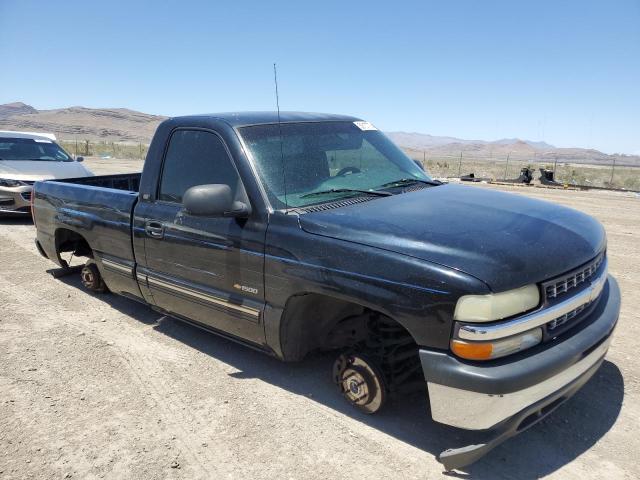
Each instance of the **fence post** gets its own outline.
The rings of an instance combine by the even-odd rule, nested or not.
[[[614,173],[616,162],[616,158],[614,155],[613,160],[612,168],[611,175],[611,176],[609,184],[610,187],[613,187],[613,183]]]
[[[507,178],[508,166],[509,163],[510,151],[507,156],[505,169],[504,180],[508,179]]]

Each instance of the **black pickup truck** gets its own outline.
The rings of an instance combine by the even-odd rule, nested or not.
[[[333,378],[346,399],[367,414],[378,411],[389,396],[417,388],[427,391],[434,421],[482,433],[484,441],[441,453],[440,460],[448,470],[467,465],[507,438],[531,426],[576,392],[597,371],[608,349],[621,306],[618,283],[607,273],[606,236],[602,225],[585,214],[553,204],[478,187],[440,183],[432,179],[370,123],[348,116],[296,113],[233,113],[182,117],[165,120],[155,133],[142,173],[35,183],[33,211],[39,252],[65,269],[64,252],[89,258],[80,275],[85,286],[93,291],[110,291],[146,303],[167,314],[257,348],[286,361],[300,360],[314,350],[336,351]]]

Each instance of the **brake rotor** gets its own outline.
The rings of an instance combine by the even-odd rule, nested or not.
[[[370,414],[375,413],[381,409],[386,399],[386,386],[382,375],[372,362],[365,357],[354,354],[344,354],[339,356],[334,364],[333,371],[334,381],[342,394],[348,402],[365,413]]]
[[[96,281],[96,277],[94,272],[89,268],[83,268],[81,272],[81,276],[82,282],[85,287],[90,288],[94,287]]]

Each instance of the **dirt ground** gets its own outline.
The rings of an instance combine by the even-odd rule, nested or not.
[[[339,399],[330,380],[331,356],[316,356],[298,364],[285,364],[259,353],[158,314],[143,305],[114,295],[92,295],[82,290],[77,276],[55,279],[45,271],[55,266],[39,256],[33,244],[34,228],[30,221],[0,218],[0,479],[48,478],[215,479],[221,478],[266,479],[425,479],[441,477],[442,469],[434,456],[446,447],[464,445],[464,436],[430,421],[425,398],[404,398],[372,418],[358,413]],[[623,292],[622,314],[608,358],[594,378],[573,398],[542,423],[502,445],[474,465],[451,476],[482,479],[551,477],[561,479],[609,478],[636,479],[640,474],[637,456],[640,450],[639,424],[640,314],[635,302],[640,303],[640,197],[625,193],[562,191],[538,188],[472,186],[468,188],[500,188],[574,207],[597,217],[608,231],[610,271],[618,278]],[[86,162],[98,173],[138,170],[141,164]]]

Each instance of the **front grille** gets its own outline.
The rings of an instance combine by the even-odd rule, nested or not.
[[[563,315],[551,321],[546,324],[547,332],[552,333],[560,327],[566,324],[587,308],[591,303],[581,305],[574,310]]]
[[[577,287],[593,276],[597,271],[604,260],[605,254],[606,253],[602,252],[592,260],[585,265],[564,275],[563,275],[543,284],[544,289],[547,299],[553,299],[564,294]]]

